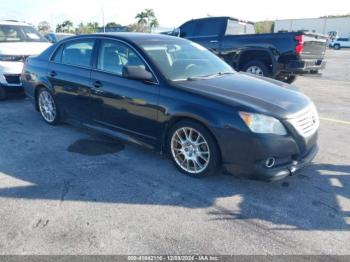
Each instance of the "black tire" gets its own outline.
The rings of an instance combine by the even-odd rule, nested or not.
[[[209,176],[215,174],[219,167],[221,157],[220,156],[220,151],[218,147],[217,143],[212,134],[202,125],[194,121],[188,120],[184,120],[175,124],[169,131],[167,137],[167,144],[168,154],[172,160],[174,164],[178,170],[186,175],[197,178],[201,178]],[[183,128],[191,128],[199,132],[206,141],[208,146],[208,150],[210,153],[209,161],[205,169],[200,172],[193,174],[195,173],[188,172],[181,167],[177,162],[172,152],[172,139],[176,131]]]
[[[60,118],[59,109],[56,102],[54,97],[52,93],[48,88],[44,87],[43,87],[39,89],[36,99],[37,107],[39,109],[39,113],[40,113],[43,119],[47,124],[54,125],[58,125],[60,122]],[[40,95],[45,92],[50,96],[54,105],[55,109],[56,112],[52,121],[49,121],[49,120],[45,118],[43,111],[39,103]]]
[[[7,96],[5,88],[1,87],[0,88],[0,100],[4,100],[8,97]]]
[[[287,76],[282,79],[282,81],[286,83],[291,84],[296,81],[297,77],[298,76],[292,75],[291,76]]]
[[[334,47],[335,50],[340,50],[341,48],[340,44],[335,44]]]
[[[249,68],[255,67],[259,68],[263,74],[259,76],[262,76],[267,77],[271,76],[271,73],[268,67],[262,62],[258,60],[255,60],[248,62],[243,66],[242,71],[247,72],[249,72]],[[253,74],[255,73],[250,72],[251,73]]]

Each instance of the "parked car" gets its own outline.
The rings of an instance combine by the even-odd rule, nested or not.
[[[334,40],[329,44],[329,47],[333,48],[337,50],[340,50],[342,48],[350,48],[350,38],[338,38]]]
[[[46,33],[45,37],[49,42],[54,43],[55,43],[68,37],[74,36],[74,34],[66,33],[54,33],[52,32],[47,34]]]
[[[176,167],[185,174],[200,177],[215,173],[222,164],[231,172],[264,179],[273,180],[288,176],[311,161],[317,152],[317,132],[319,124],[318,116],[315,106],[308,97],[279,81],[236,72],[226,63],[203,47],[191,41],[171,36],[133,33],[110,33],[79,36],[60,41],[38,56],[28,58],[23,71],[22,80],[27,96],[31,98],[35,108],[48,124],[55,125],[62,121],[75,123],[164,152],[168,152]]]
[[[0,21],[0,100],[5,99],[8,90],[23,90],[22,85],[20,81],[20,77],[25,59],[31,55],[36,55],[40,53],[50,45],[45,38],[40,35],[36,30],[36,29],[28,24],[14,21]]]
[[[255,30],[254,23],[228,17],[208,17],[206,18],[196,19],[186,22],[173,32],[166,34],[176,35],[198,43],[209,49],[222,58],[236,70],[273,78],[289,83],[294,82],[297,75],[316,73],[325,67],[324,57],[327,43],[327,36],[317,34],[309,32],[290,32],[263,34],[255,34]]]

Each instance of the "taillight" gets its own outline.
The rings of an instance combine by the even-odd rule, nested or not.
[[[304,46],[304,42],[303,35],[296,35],[295,38],[296,41],[298,42],[296,47],[295,48],[296,55],[297,53],[298,55],[302,53]]]

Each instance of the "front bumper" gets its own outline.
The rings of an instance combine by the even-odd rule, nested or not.
[[[9,62],[1,61],[0,64],[0,86],[1,88],[12,89],[19,90],[17,89],[22,89],[22,84],[20,78],[21,73],[23,68],[23,62]]]
[[[223,165],[226,170],[233,174],[261,180],[272,181],[282,179],[292,174],[305,166],[313,160],[318,151],[317,140],[318,136],[317,132],[308,138],[296,137],[293,135],[282,136],[270,135],[261,136],[250,133],[237,132],[233,130],[221,130],[214,135],[216,135],[221,151]],[[270,158],[275,158],[275,165],[271,168],[266,167],[266,160]]]
[[[257,164],[255,168],[256,171],[252,177],[258,179],[260,179],[270,181],[274,181],[279,180],[292,175],[297,171],[303,168],[309,164],[315,157],[317,155],[318,151],[319,150],[318,145],[314,145],[308,152],[298,159],[293,160],[292,162],[269,169]]]

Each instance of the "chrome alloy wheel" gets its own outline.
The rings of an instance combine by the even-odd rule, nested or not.
[[[247,68],[246,72],[257,75],[262,76],[264,76],[263,70],[260,67],[256,66],[249,66],[251,67]]]
[[[56,109],[55,103],[52,96],[48,91],[44,90],[41,92],[40,92],[38,101],[39,107],[41,114],[46,121],[50,123],[54,122],[57,114]]]
[[[209,164],[210,160],[210,149],[208,143],[202,134],[198,131],[193,128],[187,127],[183,127],[174,132],[171,141],[171,149],[172,155],[179,166],[185,171],[192,174],[198,174],[205,170]]]

